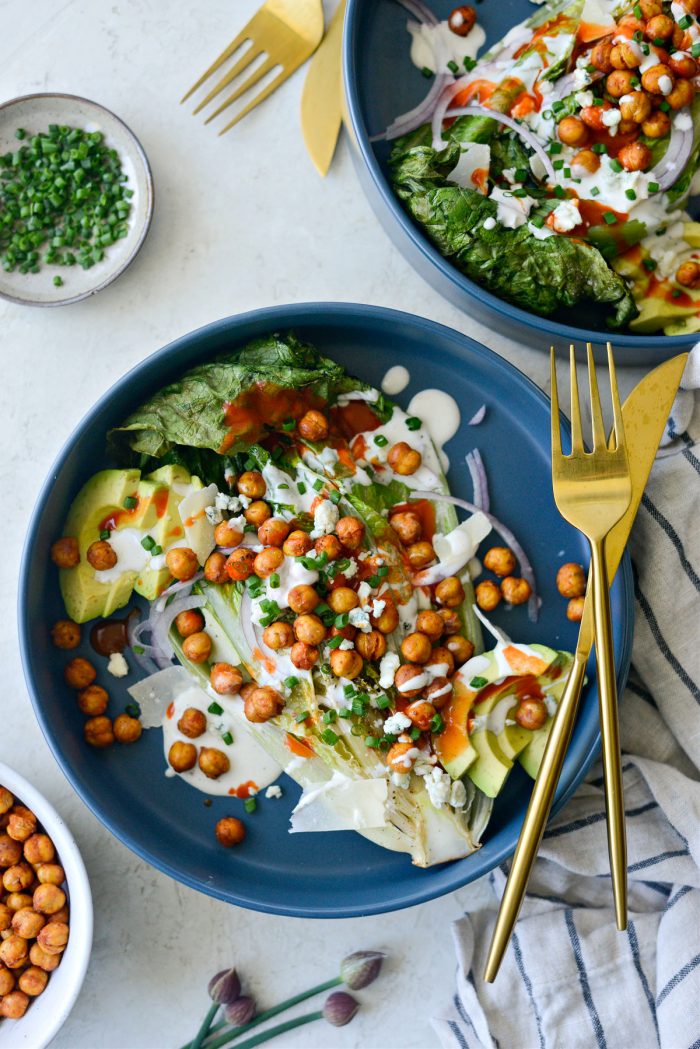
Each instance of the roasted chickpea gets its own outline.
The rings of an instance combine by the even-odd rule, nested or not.
[[[627,41],[622,41],[613,46],[610,55],[610,62],[615,70],[636,69],[640,64],[640,59],[636,49]]]
[[[199,752],[198,763],[200,769],[208,778],[216,779],[230,770],[230,761],[227,755],[222,751],[217,748],[207,747],[202,747]]]
[[[330,534],[321,537],[317,539],[314,545],[316,555],[325,554],[329,562],[339,558],[342,553],[342,545],[336,535]]]
[[[15,977],[8,969],[1,965],[0,970],[0,999],[9,994],[13,989],[15,985]]]
[[[674,84],[674,77],[672,72],[668,66],[662,63],[658,63],[648,69],[643,73],[641,78],[642,86],[645,90],[655,95],[668,95]]]
[[[247,523],[253,525],[256,529],[272,516],[272,511],[268,504],[264,501],[260,500],[256,500],[247,507],[243,513]]]
[[[109,696],[106,690],[101,686],[94,684],[78,692],[77,699],[78,705],[81,712],[89,717],[93,717],[101,715],[105,713],[107,709],[109,701]]]
[[[42,884],[50,883],[60,885],[65,881],[65,873],[61,865],[57,863],[43,863],[37,869],[36,873],[38,881]]]
[[[436,710],[432,703],[425,700],[418,700],[408,705],[404,712],[414,725],[422,731],[428,731],[431,726],[431,720],[435,716]]]
[[[292,663],[297,669],[306,670],[310,670],[318,661],[320,657],[320,649],[303,641],[297,641],[293,645],[290,651],[290,659]]]
[[[384,634],[377,630],[373,630],[368,633],[364,633],[360,632],[355,639],[355,647],[357,651],[363,659],[371,662],[375,662],[381,659],[385,654],[387,650],[387,643]]]
[[[226,568],[226,555],[219,551],[214,551],[206,560],[204,567],[204,576],[209,582],[219,585],[229,582],[229,577]]]
[[[635,77],[634,71],[629,70],[615,70],[606,77],[606,90],[609,95],[614,98],[620,98],[625,95],[631,93],[634,89],[633,81]]]
[[[23,908],[31,907],[33,903],[31,894],[25,893],[9,893],[5,898],[5,904],[13,913]],[[1,934],[5,939],[7,934]]]
[[[453,688],[452,684],[447,677],[441,676],[434,679],[425,689],[423,693],[425,699],[431,702],[436,709],[440,710],[451,700],[453,692]]]
[[[332,610],[338,614],[342,614],[348,612],[359,605],[359,599],[357,593],[349,587],[342,586],[331,591],[327,597],[327,601]]]
[[[346,650],[340,649],[336,649],[331,652],[330,661],[331,669],[336,676],[346,678],[352,680],[362,671],[363,665],[363,660],[361,655],[354,649]]]
[[[611,61],[611,52],[613,48],[612,42],[606,39],[597,43],[593,48],[590,55],[590,63],[597,69],[605,74],[611,73],[614,67]]]
[[[256,688],[245,698],[244,709],[247,719],[254,723],[263,723],[278,715],[284,707],[285,701],[282,695],[272,687],[266,686]]]
[[[34,872],[30,864],[22,862],[6,868],[3,874],[2,883],[7,893],[18,893],[30,887],[34,880]]]
[[[114,736],[112,722],[110,718],[105,716],[96,716],[87,720],[84,725],[84,737],[87,743],[95,748],[102,749],[111,745],[114,741]]]
[[[12,920],[12,929],[15,934],[27,940],[35,939],[47,920],[44,916],[36,913],[31,907],[26,907],[14,912]]]
[[[665,112],[661,110],[655,110],[650,115],[642,124],[642,131],[644,135],[650,138],[660,138],[664,137],[670,133],[671,125],[671,121],[669,115]]]
[[[188,609],[178,614],[175,620],[175,626],[179,634],[183,639],[203,631],[205,624],[205,620],[203,614],[197,609]]]
[[[461,37],[465,37],[469,34],[475,23],[477,18],[475,9],[467,5],[462,5],[455,8],[450,14],[447,19],[450,30],[457,35]]]
[[[92,543],[88,548],[86,557],[90,565],[97,571],[109,570],[117,564],[117,555],[110,543],[106,540],[99,540]]]
[[[450,676],[454,673],[455,665],[453,654],[446,646],[437,646],[432,651],[431,657],[429,661],[429,666],[434,667],[443,666],[447,666],[446,675]]]
[[[387,765],[394,771],[400,773],[409,773],[415,762],[418,752],[413,742],[396,742],[391,747],[387,753]]]
[[[0,962],[4,964],[8,969],[15,969],[24,965],[28,956],[29,947],[27,941],[23,938],[15,934],[5,938],[0,946]]]
[[[266,578],[278,571],[284,561],[285,556],[283,552],[279,547],[271,546],[264,549],[257,554],[253,564],[254,573],[260,578]]]
[[[419,469],[422,464],[422,454],[408,444],[408,443],[401,441],[392,446],[387,455],[387,461],[395,473],[404,476],[412,475]]]
[[[215,829],[216,837],[220,844],[226,847],[232,847],[241,843],[244,839],[246,834],[245,827],[241,820],[234,817],[224,817],[217,822]]]
[[[16,864],[20,861],[22,854],[22,846],[21,841],[13,840],[8,834],[0,834],[0,867],[5,868],[10,867]]]
[[[298,617],[293,624],[294,633],[298,641],[302,641],[308,645],[317,646],[321,644],[326,636],[326,627],[320,618],[314,614],[305,614]]]
[[[461,632],[463,625],[458,613],[451,609],[443,608],[438,611],[438,613],[443,622],[443,631],[447,636]]]
[[[424,610],[419,613],[416,620],[416,630],[428,636],[432,642],[437,641],[442,635],[444,631],[444,620],[438,612],[431,610]]]
[[[64,670],[65,681],[70,687],[81,690],[92,684],[96,680],[97,672],[93,665],[87,660],[81,657],[74,657],[66,666]]]
[[[600,168],[600,159],[599,155],[589,149],[582,149],[572,158],[571,165],[572,171],[576,176],[595,173]],[[500,550],[506,548],[496,548]]]
[[[692,260],[687,260],[681,264],[676,272],[675,277],[676,281],[685,287],[695,288],[700,286],[700,263]]]
[[[349,516],[340,518],[336,526],[336,533],[341,542],[347,549],[352,550],[359,549],[364,538],[365,530],[364,524],[356,518]]]
[[[50,972],[56,969],[61,962],[60,954],[51,955],[41,947],[39,943],[33,943],[30,948],[29,957],[31,963],[46,972]]]
[[[336,636],[340,636],[345,639],[355,642],[358,633],[357,629],[349,624],[348,624],[343,627],[333,626],[330,633],[331,638]]]
[[[9,811],[14,804],[14,797],[8,789],[1,785],[0,786],[0,815],[3,815]]]
[[[63,923],[68,924],[69,920],[69,909],[67,905],[51,916],[51,922],[54,923],[59,922]]]
[[[501,599],[501,592],[498,586],[489,579],[478,584],[475,590],[476,601],[479,607],[484,611],[491,611],[497,607]]]
[[[124,745],[134,743],[141,737],[142,731],[142,725],[140,720],[127,714],[121,714],[116,717],[113,724],[113,733],[117,742]]]
[[[176,772],[181,773],[190,770],[195,766],[197,758],[197,749],[193,744],[180,741],[176,741],[170,747],[168,753],[168,761],[170,765]]]
[[[569,600],[566,613],[568,620],[575,622],[580,622],[583,616],[583,612],[585,600],[585,597],[577,597]]]
[[[533,731],[542,727],[545,723],[547,719],[547,709],[543,700],[538,698],[530,697],[525,697],[519,702],[514,715],[514,720],[522,727]]]
[[[291,532],[283,544],[283,550],[286,555],[294,557],[303,556],[311,550],[314,544],[309,535],[301,530],[298,529]]]
[[[584,569],[580,564],[570,562],[562,565],[557,572],[556,581],[557,590],[564,597],[570,598],[582,596],[585,592],[586,586],[586,575]]]
[[[51,862],[55,856],[55,849],[51,840],[46,834],[40,833],[35,833],[25,841],[24,848],[24,856],[27,862],[35,866],[39,864]]]
[[[390,523],[404,544],[409,545],[419,540],[422,535],[422,524],[418,515],[410,511],[404,511],[393,514],[390,518]]]
[[[399,615],[395,604],[387,594],[383,594],[381,599],[384,603],[384,607],[380,615],[376,616],[370,613],[370,621],[373,627],[385,634],[391,633],[398,627],[399,621]]]
[[[245,701],[259,686],[256,681],[250,681],[241,686],[240,693],[241,698]]]
[[[80,644],[81,636],[81,631],[79,625],[71,620],[59,620],[54,625],[51,631],[51,635],[53,643],[58,649],[70,650],[76,648]]]
[[[501,591],[504,598],[509,605],[517,605],[526,603],[530,598],[532,591],[530,585],[525,579],[509,576],[501,582]]]
[[[314,442],[323,440],[328,436],[329,430],[329,426],[328,421],[322,413],[316,410],[308,410],[298,423],[298,429],[300,436],[306,440]]]
[[[21,1018],[25,1013],[29,1005],[29,996],[21,991],[12,991],[0,1000],[0,1014],[3,1018],[16,1020]]]
[[[662,5],[661,0],[640,0],[639,6],[641,11],[642,18],[647,20],[657,15],[662,13]]]
[[[633,14],[628,14],[618,20],[618,29],[627,36],[631,37],[634,32],[643,32],[645,28],[645,24],[643,20],[637,17]]]
[[[238,491],[248,498],[255,500],[261,499],[266,490],[266,483],[261,473],[257,471],[245,471],[239,478],[237,484]]]
[[[77,566],[80,562],[80,558],[79,547],[77,539],[73,537],[63,537],[52,544],[50,555],[52,560],[60,569],[68,569]]]
[[[194,663],[199,664],[207,661],[211,653],[212,643],[211,637],[203,631],[188,636],[183,642],[182,649],[185,657]]]
[[[691,80],[683,79],[677,80],[674,87],[666,96],[666,102],[670,105],[673,110],[678,110],[690,105],[693,101],[695,94],[695,88]]]
[[[582,120],[574,116],[567,116],[560,121],[557,127],[558,136],[561,142],[572,147],[580,147],[585,145],[589,137],[589,133],[588,129]]]
[[[689,55],[682,52],[676,52],[671,54],[668,63],[669,67],[675,76],[686,79],[690,79],[696,75],[698,66],[697,62]]]
[[[13,915],[14,912],[4,903],[0,903],[0,933],[10,928]]]
[[[207,724],[206,715],[199,708],[189,707],[182,714],[177,723],[178,730],[184,735],[191,739],[199,738],[206,730]]]
[[[658,39],[668,40],[672,37],[675,26],[674,19],[664,14],[660,13],[651,17],[647,22],[645,29],[645,35],[651,41]]]
[[[411,567],[418,569],[425,567],[435,559],[435,554],[432,543],[422,540],[410,545],[407,549],[407,556]]]
[[[43,970],[34,966],[30,966],[20,975],[18,985],[20,990],[26,995],[30,997],[38,997],[44,990],[48,981],[48,974]]]
[[[631,95],[623,97],[620,101],[620,109],[623,119],[641,124],[647,119],[652,110],[652,105],[650,97],[641,91],[635,91]]]
[[[217,662],[212,665],[210,673],[210,682],[211,686],[217,694],[224,695],[233,695],[238,694],[243,681],[243,677],[241,672],[238,667],[226,662]]]
[[[434,594],[436,603],[445,607],[457,607],[462,604],[465,598],[465,593],[461,581],[455,576],[451,576],[439,582],[435,587]]]
[[[581,108],[579,115],[584,124],[591,129],[601,131],[607,129],[603,119],[603,114],[612,110],[611,104],[606,101],[600,106],[593,105]]]
[[[233,551],[226,561],[226,571],[230,579],[236,581],[243,581],[249,578],[253,574],[254,568],[253,568],[256,556],[253,550],[249,548],[242,547]]]
[[[313,611],[320,602],[320,598],[312,586],[305,584],[301,584],[292,588],[288,594],[288,599],[289,607],[296,613],[300,615]]]
[[[65,948],[67,944],[69,935],[69,927],[66,923],[58,922],[54,917],[42,929],[38,935],[37,940],[40,946],[46,953],[54,955],[60,954]]]
[[[401,643],[401,653],[406,660],[413,663],[422,664],[426,663],[430,660],[432,653],[432,647],[430,638],[426,635],[419,632],[415,632],[406,636]]]
[[[419,695],[424,687],[425,673],[422,667],[411,664],[405,664],[397,668],[394,679],[394,684],[401,696],[407,699],[413,698]],[[417,681],[417,686],[411,683]]]
[[[258,530],[258,538],[265,546],[281,548],[290,531],[290,525],[286,522],[277,518],[271,517],[260,526]]]
[[[197,557],[192,549],[185,547],[179,547],[168,551],[165,558],[166,564],[172,576],[176,579],[182,581],[190,580],[197,572],[199,566]]]
[[[214,531],[214,538],[217,545],[223,547],[235,547],[239,545],[243,538],[243,529],[236,522],[234,518],[230,520],[223,520],[216,525]]]
[[[266,646],[275,651],[291,647],[294,642],[294,633],[291,624],[281,621],[270,624],[263,630],[263,640]]]
[[[516,558],[512,551],[506,547],[493,547],[486,552],[483,562],[484,567],[500,577],[504,577],[512,574],[516,566]],[[597,157],[596,153],[591,155]]]
[[[33,896],[33,906],[34,910],[42,914],[51,915],[58,911],[65,906],[66,898],[64,891],[59,887],[50,883],[45,883],[38,886],[35,890]]]
[[[474,654],[474,647],[473,643],[462,635],[456,634],[448,637],[445,641],[445,647],[453,656],[456,666],[460,666],[467,662]]]

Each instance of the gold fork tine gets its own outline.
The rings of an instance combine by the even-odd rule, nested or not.
[[[181,100],[180,104],[184,103],[206,80],[222,66],[224,62],[234,54],[246,40],[250,39],[249,32],[251,23],[249,23],[225,49],[212,64],[186,93]]]
[[[550,349],[551,393],[551,432],[552,460],[554,465],[557,457],[562,455],[561,438],[561,429],[557,382],[555,353],[553,345]]]
[[[263,48],[257,48],[253,43],[239,60],[209,92],[193,111],[193,116],[198,113],[218,94],[253,62],[256,58],[264,53]]]
[[[236,115],[234,119],[221,130],[218,134],[222,136],[232,128],[250,112],[254,108],[263,101],[283,82],[287,75],[287,70],[282,69],[278,75],[252,100]]]
[[[260,65],[254,71],[224,102],[219,105],[205,121],[205,125],[209,123],[238,99],[257,83],[269,72],[280,64],[274,59],[269,57]]]
[[[607,448],[606,434],[601,405],[596,371],[591,342],[587,344],[587,355],[591,409],[593,445],[594,451],[603,450]]]
[[[571,454],[583,452],[583,443],[582,424],[577,376],[575,349],[574,345],[570,344],[570,382],[572,443]]]
[[[614,422],[614,431],[617,451],[624,450],[626,446],[625,432],[615,368],[611,343],[607,342],[607,349],[611,391]]]

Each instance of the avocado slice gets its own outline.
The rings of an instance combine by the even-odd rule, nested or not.
[[[192,481],[188,469],[178,465],[167,465],[149,474],[141,483],[152,488],[150,505],[152,513],[147,525],[142,526],[147,528],[155,541],[163,550],[184,539],[184,528],[177,510]],[[148,600],[153,601],[169,583],[172,577],[167,567],[156,559],[155,563],[151,560],[138,576],[134,585],[135,591]]]
[[[72,503],[64,529],[64,535],[77,537],[81,559],[78,567],[60,570],[60,587],[68,616],[76,622],[82,623],[99,616],[106,617],[129,600],[133,585],[133,574],[127,573],[110,584],[96,580],[94,570],[87,561],[87,551],[90,545],[98,539],[101,528],[108,519],[117,520],[123,514],[125,498],[136,496],[140,477],[140,470],[113,469],[100,471],[87,481]]]
[[[573,661],[573,656],[567,652],[559,652],[555,661],[544,676],[540,684],[550,701],[554,702],[557,706],[563,694]],[[553,715],[550,715],[544,725],[530,734],[530,741],[520,754],[518,759],[521,765],[530,777],[535,779],[538,773],[545,745],[552,725]]]

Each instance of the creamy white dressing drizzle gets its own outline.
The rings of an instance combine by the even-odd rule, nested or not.
[[[402,365],[395,365],[386,372],[381,384],[382,391],[389,396],[394,396],[400,393],[409,385],[410,379],[410,372]]]
[[[434,73],[437,69],[437,60],[439,55],[443,56],[445,68],[439,72],[446,72],[448,63],[452,61],[463,69],[464,57],[475,58],[485,39],[485,31],[476,23],[466,36],[462,37],[452,31],[446,20],[433,25],[420,24],[409,21],[408,27],[412,40],[410,56],[413,63],[418,69],[428,69]]]
[[[419,392],[411,400],[408,407],[409,415],[418,417],[422,420],[438,450],[442,467],[445,473],[449,467],[449,461],[443,447],[458,431],[461,419],[460,410],[454,398],[444,391],[430,388]]]

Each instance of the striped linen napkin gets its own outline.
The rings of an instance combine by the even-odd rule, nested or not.
[[[620,707],[628,843],[629,923],[626,933],[616,932],[607,854],[602,771],[599,764],[547,830],[516,929],[495,984],[484,984],[482,976],[507,866],[492,872],[493,907],[465,915],[453,925],[458,964],[456,991],[447,1008],[432,1024],[446,1049],[700,1049],[700,447],[700,405],[692,390],[700,387],[700,343],[688,368],[630,540],[635,579],[636,619],[632,675]]]

